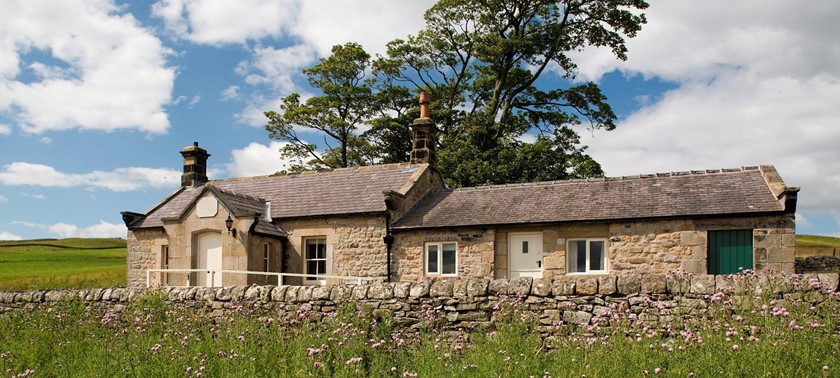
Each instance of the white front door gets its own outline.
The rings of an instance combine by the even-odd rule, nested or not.
[[[509,268],[510,278],[527,277],[542,278],[542,256],[543,250],[542,233],[511,233],[509,236]]]
[[[222,258],[221,235],[218,233],[207,233],[198,237],[198,269],[207,270],[198,273],[198,286],[211,287],[222,287],[222,277],[220,272],[214,272],[222,269]]]

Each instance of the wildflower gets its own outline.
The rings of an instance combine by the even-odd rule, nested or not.
[[[324,368],[324,364],[322,362],[318,361],[314,361],[313,366],[314,367],[320,369]]]
[[[393,373],[395,373],[397,370],[397,368],[395,367],[393,367],[389,370]]]
[[[823,371],[827,371],[829,370],[829,366],[828,365],[824,365],[822,368]]]
[[[417,377],[418,375],[418,373],[414,372],[405,371],[403,374],[404,377]]]
[[[245,339],[244,335],[241,335],[237,336],[237,338],[240,342],[244,342],[245,340]]]
[[[732,348],[734,352],[735,351],[736,351],[740,349],[739,345],[737,344],[733,344]]]
[[[362,359],[361,357],[355,357],[346,361],[345,363],[348,365],[361,363]]]
[[[661,373],[662,369],[658,367],[654,369],[654,372],[657,374]]]

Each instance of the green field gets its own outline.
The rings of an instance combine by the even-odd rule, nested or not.
[[[796,256],[801,257],[821,255],[831,255],[840,256],[840,238],[827,236],[803,235],[796,235]]]
[[[0,241],[0,289],[80,288],[85,287],[125,286],[126,262],[126,240],[114,238],[112,239],[49,239],[18,241]]]

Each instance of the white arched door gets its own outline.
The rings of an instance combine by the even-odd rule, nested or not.
[[[217,271],[222,269],[222,258],[221,235],[218,233],[201,234],[198,238],[198,245],[197,249],[198,257],[198,269],[206,270],[198,273],[198,286],[213,287],[222,287],[222,277],[220,272],[210,272]]]

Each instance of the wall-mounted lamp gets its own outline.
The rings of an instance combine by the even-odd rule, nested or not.
[[[229,214],[227,218],[225,221],[225,227],[226,225],[228,231],[234,236],[232,237],[236,237],[236,229],[233,229],[232,227],[233,225],[233,221],[230,215]]]

